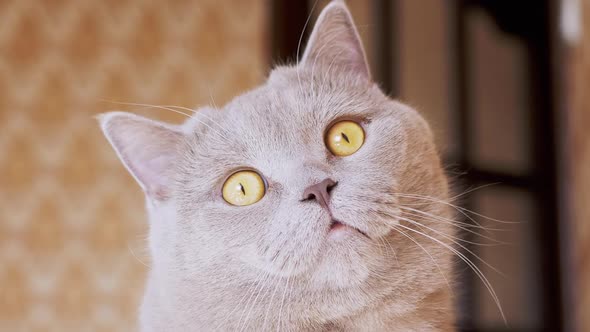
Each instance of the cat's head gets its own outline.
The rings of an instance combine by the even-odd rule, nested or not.
[[[395,264],[387,245],[391,246],[393,228],[401,222],[400,206],[406,194],[417,194],[445,198],[447,187],[429,128],[418,113],[404,104],[390,100],[371,79],[364,51],[348,10],[341,2],[332,2],[320,15],[301,60],[295,65],[275,68],[263,85],[236,98],[221,109],[201,109],[182,125],[174,126],[119,112],[100,116],[102,129],[125,165],[146,193],[151,219],[150,244],[155,265],[167,262],[174,270],[187,276],[209,264],[239,263],[245,276],[264,271],[276,276],[300,277],[319,285],[342,287],[362,283],[377,269]]]

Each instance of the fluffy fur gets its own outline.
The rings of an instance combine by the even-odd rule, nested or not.
[[[349,13],[342,2],[333,2],[321,13],[300,64],[275,68],[265,84],[236,98],[221,109],[201,109],[182,126],[167,125],[125,113],[108,113],[101,117],[102,128],[123,162],[145,191],[150,219],[149,243],[152,261],[140,317],[141,331],[264,331],[442,331],[452,330],[454,317],[449,282],[452,278],[450,244],[455,231],[447,204],[447,184],[429,127],[416,111],[387,97],[370,78],[363,50]],[[245,168],[254,169],[264,176],[268,184],[266,195],[257,203],[247,206],[231,206],[222,199],[221,190],[224,180],[235,171]],[[328,127],[340,119],[351,119],[361,124],[366,132],[366,140],[360,150],[348,157],[334,157],[326,148],[323,137]],[[332,217],[314,200],[302,200],[304,189],[330,177],[338,183],[331,193],[330,207],[334,217],[364,232],[335,239],[328,237]]]

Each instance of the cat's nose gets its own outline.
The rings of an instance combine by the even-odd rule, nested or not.
[[[326,178],[320,182],[310,186],[305,189],[303,195],[303,200],[316,200],[321,206],[329,211],[329,206],[330,194],[333,188],[336,186],[337,182],[329,178]]]

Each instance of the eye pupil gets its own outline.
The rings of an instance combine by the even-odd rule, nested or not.
[[[240,190],[245,197],[246,194],[245,189],[242,183],[239,183],[240,189]]]
[[[341,135],[347,143],[350,143],[350,141],[347,135],[343,132],[341,132]]]

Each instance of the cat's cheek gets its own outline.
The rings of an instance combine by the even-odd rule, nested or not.
[[[255,269],[256,270],[263,270],[268,271],[268,266],[261,260],[257,249],[256,244],[250,244],[248,245],[237,248],[233,251],[233,255],[239,259],[243,263],[247,266]]]

